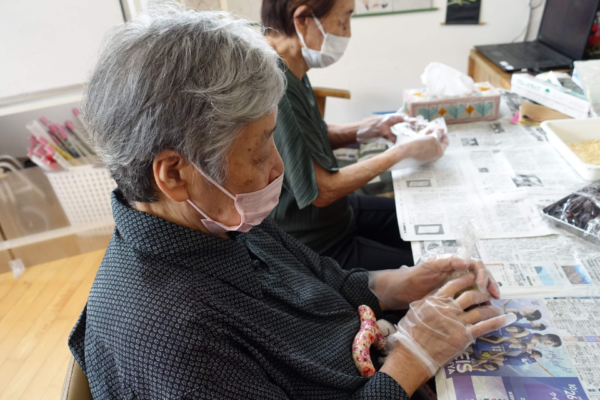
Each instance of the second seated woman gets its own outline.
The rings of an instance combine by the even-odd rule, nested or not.
[[[285,165],[286,172],[280,201],[272,216],[283,229],[320,254],[334,258],[345,269],[361,268],[369,270],[395,269],[403,265],[414,265],[409,242],[402,241],[399,231],[394,200],[373,196],[359,196],[352,193],[403,159],[414,158],[425,161],[434,161],[443,156],[447,138],[438,139],[432,135],[417,141],[393,147],[377,156],[344,168],[339,168],[332,150],[381,137],[395,142],[395,137],[391,132],[391,126],[404,121],[401,115],[378,116],[356,123],[342,125],[328,124],[322,119],[307,73],[310,69],[327,67],[337,61],[343,54],[351,35],[350,22],[355,0],[262,0],[262,23],[269,28],[267,40],[285,62],[284,68],[287,80],[287,88],[278,108],[278,121],[274,136],[277,147]]]

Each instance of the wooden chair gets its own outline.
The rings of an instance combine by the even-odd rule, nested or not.
[[[324,119],[326,102],[327,97],[334,97],[339,98],[350,99],[351,97],[349,91],[345,90],[332,89],[328,88],[314,87],[313,89],[321,115]]]
[[[89,385],[87,378],[78,364],[72,356],[71,356],[61,395],[61,400],[93,400]]]

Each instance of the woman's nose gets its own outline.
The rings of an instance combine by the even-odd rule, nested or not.
[[[269,178],[269,183],[273,182],[276,179],[284,173],[284,165],[282,160],[277,151],[276,153],[276,158],[275,163],[271,170]]]

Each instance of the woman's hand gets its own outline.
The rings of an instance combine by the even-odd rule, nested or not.
[[[406,120],[402,114],[388,114],[390,115],[379,116],[370,118],[363,121],[357,132],[356,137],[356,142],[364,142],[381,137],[393,143],[396,143],[396,136],[391,132],[391,127]]]
[[[476,282],[481,291],[489,293],[492,298],[499,299],[500,295],[499,287],[491,274],[479,260],[470,260],[466,261],[454,255],[444,255],[425,258],[413,268],[403,267],[397,270],[375,271],[369,273],[369,288],[388,309],[400,309],[415,301],[420,300],[433,291],[437,289],[447,282],[455,272],[461,272],[472,271],[476,277]]]
[[[432,130],[424,136],[415,139],[409,142],[403,144],[397,147],[404,148],[406,156],[425,162],[433,162],[442,157],[449,143],[449,140],[446,134],[441,130]]]
[[[488,302],[491,298],[490,294],[477,290],[466,291],[454,301],[454,295],[470,287],[477,281],[476,273],[470,273],[449,282],[437,291],[423,299],[410,305],[410,310],[398,325],[398,332],[387,339],[392,343],[397,342],[402,346],[400,351],[409,350],[419,362],[430,377],[434,376],[438,369],[454,358],[461,354],[476,338],[514,322],[516,317],[510,314],[503,315],[500,307],[478,307],[465,311],[475,305]],[[381,372],[394,373],[394,369],[390,366],[386,370],[385,365]],[[416,366],[405,364],[408,369]]]

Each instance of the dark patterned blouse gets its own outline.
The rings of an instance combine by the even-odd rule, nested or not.
[[[269,219],[248,233],[232,235],[232,241],[205,234],[129,208],[120,191],[114,191],[112,200],[116,229],[90,293],[88,302],[68,341],[71,351],[87,376],[95,399],[358,399],[409,399],[403,389],[388,375],[379,372],[370,381],[360,376],[351,358],[351,343],[360,326],[357,310],[362,303],[368,305],[381,315],[377,300],[367,287],[368,275],[364,270],[343,271],[332,259],[321,257],[282,231]]]

